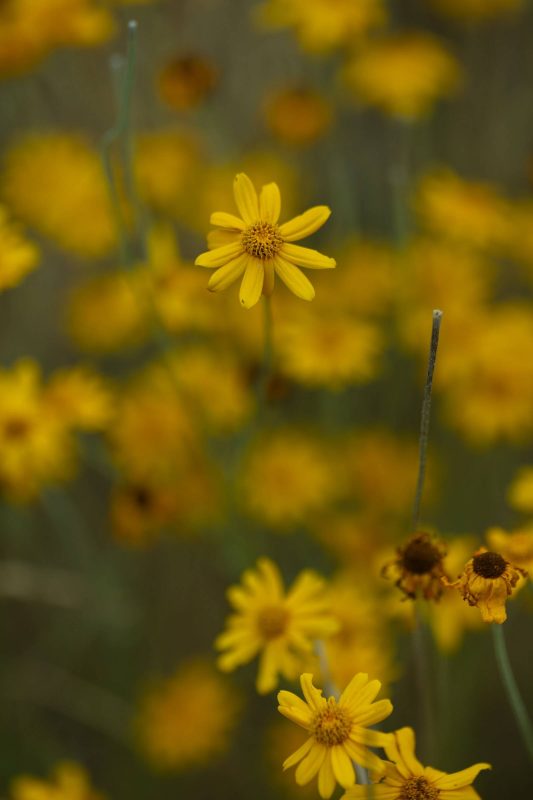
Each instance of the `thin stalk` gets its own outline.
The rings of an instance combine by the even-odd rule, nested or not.
[[[442,314],[441,310],[434,310],[427,374],[422,405],[419,444],[419,458],[418,473],[412,519],[412,531],[416,532],[419,522],[421,502],[423,493],[426,469],[432,392],[433,378],[438,346]]]
[[[516,681],[509,658],[502,625],[493,623],[491,626],[496,659],[504,687],[512,710],[519,728],[525,747],[533,764],[533,726]]]
[[[431,667],[429,662],[426,631],[427,632],[417,601],[415,605],[415,622],[412,634],[412,641],[416,688],[420,706],[419,714],[421,731],[422,755],[424,761],[433,763],[436,747],[435,727],[433,709],[433,698],[430,681]]]
[[[273,322],[271,297],[263,296],[264,320],[263,328],[264,332],[263,358],[257,383],[257,417],[259,421],[262,418],[267,404],[268,386],[271,377],[273,364]]]

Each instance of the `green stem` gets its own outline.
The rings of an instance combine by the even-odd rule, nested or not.
[[[522,736],[524,744],[533,763],[533,727],[526,708],[515,679],[508,655],[503,629],[503,625],[495,623],[491,625],[495,652],[497,662],[500,673],[508,699]]]
[[[427,630],[418,603],[415,601],[415,622],[412,634],[413,657],[417,695],[420,703],[419,712],[423,760],[433,764],[435,752],[435,730],[433,708],[433,699],[430,681],[431,667],[429,662],[427,642]]]
[[[258,421],[262,419],[266,408],[268,396],[268,385],[271,377],[273,364],[273,325],[271,297],[263,296],[264,320],[264,340],[263,359],[261,365],[260,372],[257,384],[257,417]]]

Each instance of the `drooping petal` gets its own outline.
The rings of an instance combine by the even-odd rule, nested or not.
[[[264,277],[264,269],[262,265],[257,259],[249,258],[243,280],[241,284],[239,296],[240,302],[243,307],[248,309],[255,305],[259,300],[262,292]]]
[[[447,775],[446,774],[434,781],[434,786],[441,790],[452,790],[466,787],[473,783],[473,782],[481,770],[491,769],[491,765],[487,763],[479,763],[461,771]]]
[[[297,296],[305,300],[311,301],[315,295],[315,291],[312,285],[305,275],[294,265],[277,255],[274,259],[274,267],[277,274],[289,289]]]
[[[332,766],[330,752],[327,752],[323,763],[320,769],[318,777],[318,787],[320,796],[325,800],[329,800],[335,788],[335,778]]]
[[[240,241],[236,241],[206,252],[199,255],[195,261],[195,265],[210,268],[215,268],[220,267],[230,261],[242,252],[242,248]]]
[[[301,761],[295,772],[295,779],[297,784],[301,786],[305,785],[313,779],[323,764],[327,752],[325,747],[315,742],[310,750],[309,754]]]
[[[312,269],[330,269],[335,267],[336,263],[335,259],[328,257],[316,250],[285,242],[280,251],[283,257],[292,263],[297,265]]]
[[[283,770],[286,770],[299,762],[306,756],[314,742],[315,741],[313,737],[309,737],[302,746],[298,748],[295,752],[284,761],[282,766]]]
[[[312,709],[319,710],[325,706],[326,701],[322,694],[322,691],[313,686],[313,675],[309,673],[304,673],[300,678],[301,688],[307,702]]]
[[[276,183],[270,183],[262,187],[260,195],[259,203],[260,219],[266,221],[273,225],[277,223],[280,215],[281,207],[281,199],[279,187]]]
[[[210,220],[210,224],[214,226],[226,229],[241,231],[245,229],[246,225],[244,221],[235,215],[224,212],[215,212],[211,214]]]
[[[237,207],[242,218],[248,226],[259,220],[259,207],[257,195],[254,185],[248,176],[244,173],[239,173],[234,180],[234,196]]]
[[[290,242],[296,241],[305,237],[313,233],[317,230],[324,224],[331,214],[331,210],[326,206],[316,206],[280,226],[280,234],[285,241]]]
[[[229,262],[212,274],[208,282],[208,289],[214,292],[221,291],[227,288],[237,280],[241,276],[245,269],[248,259],[247,254],[241,254],[237,257]]]
[[[353,765],[345,749],[341,746],[335,746],[331,748],[331,756],[333,772],[337,781],[342,787],[346,789],[353,785],[355,781],[355,774]]]

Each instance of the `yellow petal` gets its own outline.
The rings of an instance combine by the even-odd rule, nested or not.
[[[356,726],[351,732],[350,737],[357,743],[370,747],[383,747],[388,746],[392,738],[392,734],[382,732],[367,728],[363,728]]]
[[[415,735],[413,729],[408,726],[398,730],[394,734],[401,760],[411,775],[417,776],[422,774],[424,770],[423,766],[416,757],[415,752]]]
[[[263,286],[264,276],[264,269],[262,265],[257,259],[249,258],[243,280],[241,284],[239,296],[240,302],[243,307],[249,309],[257,303],[261,295]]]
[[[363,711],[359,712],[354,719],[354,723],[357,725],[364,725],[369,726],[380,722],[391,714],[393,709],[391,702],[385,699],[372,704]]]
[[[241,242],[237,241],[220,247],[219,247],[214,250],[206,252],[198,256],[195,261],[195,265],[211,268],[216,268],[222,266],[234,258],[242,252]]]
[[[207,233],[207,241],[208,249],[212,250],[239,241],[241,236],[240,232],[226,229],[215,229]]]
[[[314,742],[315,741],[313,737],[309,737],[303,745],[299,748],[290,756],[284,761],[282,766],[284,771],[285,770],[293,766],[303,759],[306,756]]]
[[[365,747],[356,743],[350,739],[349,739],[343,744],[350,758],[356,763],[372,770],[379,774],[383,774],[385,766],[383,761],[376,755]]]
[[[320,745],[315,742],[310,750],[309,754],[302,760],[295,772],[295,779],[297,784],[301,786],[305,785],[313,779],[323,764],[326,754],[326,748]]]
[[[234,180],[234,194],[237,207],[242,218],[248,226],[259,220],[259,208],[257,194],[252,182],[248,176],[244,173],[239,173]]]
[[[215,292],[224,290],[237,280],[243,273],[248,260],[247,254],[241,254],[237,257],[229,262],[212,274],[208,282],[208,289]]]
[[[342,746],[334,746],[331,750],[331,756],[333,772],[337,781],[342,787],[346,789],[353,785],[355,781],[355,775],[353,765],[348,755]]]
[[[491,765],[487,763],[479,763],[458,772],[443,776],[434,781],[434,786],[441,790],[452,790],[466,787],[473,783],[473,782],[481,770],[491,769]]]
[[[315,295],[315,291],[312,285],[305,275],[294,265],[277,255],[274,260],[274,267],[277,274],[289,289],[297,296],[304,300],[311,301]]]
[[[312,714],[311,710],[307,704],[299,697],[293,693],[282,689],[277,696],[280,712],[284,708],[289,709],[294,712],[298,712],[299,716],[305,719],[309,722],[311,722]]]
[[[296,241],[305,237],[313,233],[317,230],[324,224],[331,214],[331,210],[326,206],[316,206],[280,226],[280,233],[283,239],[288,242]]]
[[[290,262],[307,268],[316,269],[329,269],[336,267],[336,261],[332,258],[328,257],[313,249],[285,242],[280,252]]]
[[[281,198],[279,188],[276,183],[271,183],[262,187],[259,201],[260,219],[275,225],[278,221],[281,209]]]
[[[306,700],[309,705],[312,709],[319,710],[325,706],[326,702],[322,695],[322,691],[313,686],[313,675],[309,673],[304,673],[300,678],[301,687]]]
[[[236,216],[235,215],[223,212],[214,212],[210,218],[210,224],[214,226],[232,230],[236,230],[240,231],[244,230],[246,226],[243,220]]]
[[[345,706],[350,706],[355,709],[357,707],[360,693],[362,688],[368,683],[368,674],[364,673],[357,673],[351,680],[345,688],[340,697],[339,704]]]
[[[335,778],[331,762],[331,754],[328,752],[319,772],[318,779],[318,785],[319,793],[323,800],[328,800],[331,796],[335,788]]]

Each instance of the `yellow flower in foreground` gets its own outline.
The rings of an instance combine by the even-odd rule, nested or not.
[[[520,576],[526,574],[524,570],[511,564],[500,554],[481,547],[466,564],[462,573],[456,581],[450,582],[445,576],[442,580],[445,586],[457,588],[469,605],[478,607],[484,622],[503,624],[507,618],[505,604],[519,580]]]
[[[415,734],[411,728],[405,727],[395,732],[384,747],[390,762],[383,762],[386,773],[380,782],[370,787],[362,786],[354,786],[344,794],[343,800],[369,799],[380,800],[479,800],[479,796],[471,786],[480,771],[492,768],[488,763],[479,763],[456,773],[448,774],[430,767],[423,767],[415,756]]]
[[[276,273],[295,295],[306,300],[312,300],[315,294],[313,286],[297,265],[313,269],[332,268],[336,266],[335,260],[309,248],[302,247],[292,243],[313,233],[321,227],[330,216],[330,209],[325,206],[316,206],[282,225],[278,225],[281,207],[281,197],[277,184],[271,183],[263,186],[259,198],[250,177],[243,173],[236,175],[234,183],[234,197],[241,217],[223,212],[216,212],[211,215],[211,223],[219,229],[211,234],[209,240],[210,250],[197,257],[196,265],[217,269],[208,281],[208,288],[213,291],[220,291],[227,288],[243,275],[239,296],[241,304],[249,309],[259,301],[261,294],[271,295]]]
[[[301,573],[290,590],[286,592],[278,569],[274,563],[265,557],[257,562],[257,569],[244,571],[241,585],[229,587],[227,597],[237,612],[228,618],[226,630],[216,639],[215,646],[223,652],[218,661],[221,670],[230,671],[260,655],[259,670],[256,684],[258,692],[267,693],[277,686],[279,673],[289,680],[295,679],[305,660],[313,657],[313,645],[315,640],[323,638],[336,631],[338,625],[329,612],[324,580],[312,571],[307,570]]]
[[[4,208],[0,205],[0,291],[17,286],[26,275],[38,266],[39,254],[37,247],[22,236],[17,226],[12,224]]]
[[[46,781],[26,775],[17,777],[12,783],[10,797],[14,800],[102,800],[102,796],[93,789],[83,768],[72,762],[62,762],[55,767],[52,780]]]
[[[385,699],[373,702],[381,687],[381,683],[376,680],[369,681],[367,674],[359,673],[351,680],[337,702],[334,697],[324,698],[321,691],[313,686],[313,675],[303,674],[300,680],[306,702],[292,692],[284,691],[278,692],[279,712],[308,731],[310,735],[304,744],[283,763],[283,770],[298,764],[295,775],[298,785],[306,785],[318,774],[318,789],[321,797],[326,799],[332,796],[337,782],[346,789],[354,785],[355,779],[354,762],[382,775],[385,764],[367,748],[386,746],[392,736],[369,728],[382,721],[392,713],[392,703]]]

